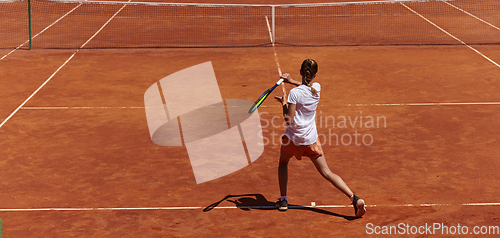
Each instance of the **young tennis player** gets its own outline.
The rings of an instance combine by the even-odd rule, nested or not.
[[[316,76],[318,69],[317,63],[311,59],[307,59],[301,64],[300,74],[302,77],[302,82],[297,81],[292,79],[288,73],[282,74],[283,82],[298,86],[290,90],[287,102],[286,99],[286,93],[281,97],[275,97],[283,106],[283,112],[287,127],[285,134],[282,138],[282,141],[278,172],[279,182],[281,197],[276,204],[280,211],[285,211],[289,208],[286,195],[288,178],[288,163],[294,155],[299,161],[303,156],[309,157],[321,175],[347,196],[349,197],[354,208],[356,217],[361,217],[366,213],[365,202],[354,194],[342,179],[330,170],[324,157],[321,145],[317,140],[318,136],[315,120],[315,116],[320,97],[320,92],[321,88],[319,83],[310,84]]]

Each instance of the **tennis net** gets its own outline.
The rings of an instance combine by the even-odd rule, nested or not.
[[[0,48],[15,48],[26,42],[29,38],[29,28],[28,15],[27,4],[21,0],[0,0]]]
[[[83,45],[87,48],[142,48],[165,47],[248,47],[275,44],[302,46],[345,46],[368,45],[449,45],[462,43],[449,36],[449,33],[468,44],[500,44],[500,1],[494,0],[413,0],[356,2],[309,4],[265,5],[221,4],[190,4],[168,3],[61,0],[31,0],[32,18],[31,30],[34,34],[44,31],[32,39],[33,48],[78,48]],[[22,18],[27,16],[27,1],[7,2],[0,0],[0,26],[2,33],[0,48],[9,48],[27,40],[28,20]]]

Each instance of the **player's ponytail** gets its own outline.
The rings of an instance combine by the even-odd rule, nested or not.
[[[310,84],[310,83],[316,74],[318,70],[318,66],[316,62],[314,60],[310,59],[305,59],[302,64],[300,72],[302,76],[302,81],[306,86],[310,87],[311,91],[313,94],[317,94],[318,91],[313,87]]]

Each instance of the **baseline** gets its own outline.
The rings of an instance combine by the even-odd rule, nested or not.
[[[143,210],[197,210],[204,209],[207,207],[195,206],[173,206],[171,207],[138,207],[118,208],[120,207],[112,208],[44,208],[18,209],[0,209],[0,212],[28,212],[51,211],[125,211],[136,210],[134,211]],[[431,207],[448,206],[452,206],[455,204],[398,204],[394,205],[367,205],[367,207],[373,207],[371,208],[380,207]],[[218,207],[213,207],[213,209],[270,209],[277,208],[274,206],[222,206]],[[293,209],[294,208],[347,208],[354,207],[351,205],[315,205],[309,206],[292,205],[288,206]],[[463,206],[500,206],[500,203],[462,203],[456,205]]]

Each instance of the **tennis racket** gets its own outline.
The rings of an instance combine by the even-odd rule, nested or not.
[[[272,93],[274,89],[284,81],[285,80],[281,78],[280,80],[276,82],[276,84],[272,87],[268,89],[257,99],[253,105],[249,110],[248,113],[251,114],[261,105],[268,96]]]

